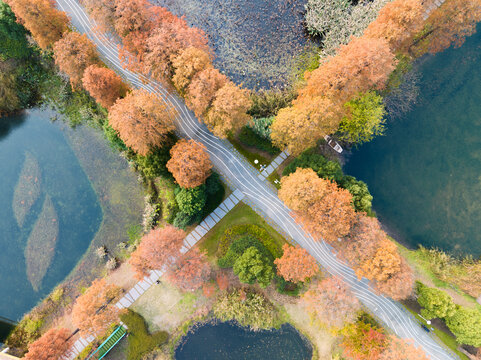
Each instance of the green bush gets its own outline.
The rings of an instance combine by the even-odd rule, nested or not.
[[[251,95],[252,104],[250,109],[248,110],[248,114],[255,118],[266,118],[276,116],[279,110],[288,106],[291,104],[296,95],[294,92],[289,89],[283,90],[275,89],[270,90],[260,90],[256,92],[252,92]]]
[[[205,190],[207,197],[206,203],[204,207],[203,213],[203,217],[205,217],[217,208],[221,204],[225,194],[225,189],[220,179],[220,175],[214,172],[206,179]]]
[[[272,155],[275,155],[281,151],[278,148],[273,146],[270,140],[262,137],[255,132],[254,130],[249,127],[245,126],[241,130],[238,135],[238,139],[243,145],[254,147],[258,149],[266,152]]]
[[[322,178],[328,179],[337,183],[339,187],[343,188],[349,191],[353,197],[353,204],[356,210],[365,212],[369,215],[372,215],[372,196],[369,192],[367,185],[363,182],[351,176],[343,174],[340,164],[336,161],[330,161],[320,154],[316,153],[314,149],[308,149],[296,158],[283,169],[283,176],[287,176],[296,171],[297,168],[311,168]]]
[[[273,264],[274,258],[267,248],[256,238],[250,235],[246,235],[233,241],[228,250],[226,254],[222,257],[218,259],[218,265],[222,268],[229,268],[234,266],[236,260],[249,248],[254,247],[259,251],[261,255],[265,257]]]
[[[121,151],[127,150],[127,146],[125,144],[121,139],[118,134],[117,131],[112,128],[108,123],[109,122],[105,122],[102,126],[105,138],[108,140],[111,147],[116,150]]]
[[[233,267],[233,271],[242,283],[253,284],[257,282],[261,288],[266,288],[271,282],[274,276],[274,271],[272,261],[265,256],[254,246],[252,246],[245,250],[235,261]]]
[[[299,293],[301,289],[301,285],[293,282],[287,281],[281,276],[275,275],[274,278],[276,286],[276,289],[279,293],[291,296],[298,296]]]
[[[201,221],[202,219],[201,213],[198,213],[192,216],[182,211],[178,211],[180,212],[177,212],[175,217],[172,223],[175,227],[185,230],[187,226],[189,226],[193,224]]]
[[[146,177],[152,179],[161,176],[169,178],[173,178],[171,174],[167,169],[166,165],[170,158],[170,150],[176,142],[177,138],[175,134],[170,133],[165,143],[162,147],[153,149],[147,156],[135,155],[135,161],[139,167]]]
[[[219,242],[218,251],[220,257],[225,256],[230,246],[234,241],[242,236],[249,235],[253,237],[262,243],[267,250],[271,253],[274,259],[281,257],[283,253],[282,248],[269,234],[265,229],[257,225],[251,224],[242,224],[240,225],[232,226],[225,231]]]
[[[185,188],[177,187],[175,191],[175,198],[178,205],[180,211],[192,217],[202,213],[206,203],[207,195],[205,189],[205,185],[203,185],[193,188]]]
[[[235,320],[242,326],[249,327],[254,330],[263,329],[279,328],[282,322],[277,310],[273,304],[261,294],[249,292],[245,293],[243,290],[234,290],[233,292],[222,294],[217,300],[213,307],[214,316],[222,321],[228,321]]]
[[[247,125],[249,128],[253,130],[256,134],[262,138],[270,140],[271,131],[270,127],[275,119],[274,115],[270,117],[262,118],[253,118]]]
[[[168,222],[172,224],[178,211],[179,211],[177,203],[175,199],[175,193],[176,185],[173,180],[169,178],[160,177],[156,179],[155,184],[158,193],[158,197],[161,202],[162,206],[161,208],[163,221],[164,220]]]
[[[458,306],[454,314],[446,319],[446,324],[456,337],[457,341],[462,344],[471,345],[477,347],[481,346],[481,311],[476,308],[467,308],[462,306]]]
[[[152,334],[149,333],[145,321],[141,315],[130,310],[125,314],[121,315],[121,320],[127,325],[129,334],[127,338],[128,342],[127,360],[141,360],[143,356],[147,354],[167,341],[169,334],[164,331],[158,331]]]

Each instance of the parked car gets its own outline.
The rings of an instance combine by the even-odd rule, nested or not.
[[[426,325],[422,324],[421,326],[425,331],[429,333],[430,331],[430,330]]]

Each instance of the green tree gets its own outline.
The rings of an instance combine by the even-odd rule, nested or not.
[[[441,290],[435,288],[431,288],[424,285],[420,283],[417,288],[418,300],[419,305],[423,307],[421,311],[422,316],[428,319],[437,318],[441,318],[441,319],[453,316],[456,310],[456,307],[451,297],[445,292]]]
[[[170,150],[176,142],[177,138],[175,134],[169,133],[166,140],[165,144],[160,147],[156,147],[151,150],[151,152],[144,156],[137,154],[135,157],[136,162],[140,167],[146,177],[152,179],[161,176],[169,178],[173,178],[171,174],[167,169],[166,165],[170,158]]]
[[[179,207],[180,211],[192,217],[202,212],[204,207],[206,203],[206,198],[205,185],[203,185],[193,188],[177,188],[175,197]]]
[[[460,343],[477,347],[481,346],[481,312],[475,308],[467,308],[460,306],[458,306],[453,316],[446,318],[446,324],[456,337],[457,341]]]
[[[234,273],[238,276],[240,281],[244,283],[251,284],[255,283],[257,281],[262,288],[266,288],[273,279],[274,273],[272,266],[269,264],[269,260],[263,256],[261,254],[255,247],[249,247],[235,262],[233,268]]]
[[[27,32],[23,26],[17,22],[16,18],[10,7],[4,2],[0,1],[0,59],[6,60],[11,58],[20,59],[24,59],[31,55],[32,51],[27,42],[26,36]]]
[[[362,181],[358,180],[352,176],[346,175],[338,183],[339,185],[350,192],[353,198],[353,203],[356,210],[366,212],[369,216],[372,212],[372,203],[373,197],[370,193],[368,189],[367,184]]]
[[[13,111],[19,108],[20,102],[17,93],[17,79],[15,75],[11,66],[6,62],[0,60],[0,115],[3,113],[8,113]]]
[[[384,130],[385,115],[386,113],[381,96],[377,95],[374,91],[370,91],[354,98],[345,104],[348,111],[348,116],[344,117],[339,126],[340,138],[347,141],[360,144],[372,140],[375,136],[383,134]]]

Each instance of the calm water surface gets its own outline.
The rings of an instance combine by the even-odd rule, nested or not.
[[[415,247],[419,244],[438,247],[445,250],[477,256],[481,255],[481,33],[478,25],[478,33],[469,38],[461,48],[451,49],[426,59],[419,67],[422,78],[420,85],[420,98],[417,106],[400,120],[389,121],[386,135],[378,138],[354,151],[345,168],[346,172],[365,181],[374,197],[373,205],[380,218],[401,240]]]
[[[229,322],[213,324],[209,323],[201,326],[188,334],[175,352],[175,360],[245,360],[249,359],[266,360],[274,359],[279,360],[304,360],[311,359],[312,355],[312,348],[305,338],[300,335],[291,325],[284,325],[278,330],[254,332]]]
[[[0,316],[16,320],[29,310],[71,271],[88,247],[102,220],[102,211],[92,187],[60,129],[61,124],[52,124],[49,119],[53,114],[48,111],[33,110],[23,114],[0,119],[0,161],[1,177],[0,198],[0,272]],[[52,200],[48,203],[52,205],[57,216],[48,223],[46,228],[58,224],[58,232],[54,246],[49,246],[47,253],[34,252],[37,256],[29,259],[38,265],[48,257],[51,261],[36,290],[27,276],[25,248],[37,220],[41,219],[40,213],[47,196]],[[24,221],[20,224],[14,213],[14,193],[24,166],[34,162],[40,176],[35,175],[35,183],[40,190],[37,199],[27,213]],[[27,188],[24,192],[28,195],[32,191]],[[45,227],[38,230],[41,234]],[[30,162],[25,161],[28,156]]]

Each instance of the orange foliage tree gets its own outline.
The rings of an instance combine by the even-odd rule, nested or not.
[[[187,88],[196,74],[207,68],[212,68],[211,57],[209,53],[196,47],[189,47],[179,52],[178,56],[172,58],[172,65],[174,70],[174,74],[172,78],[174,85],[180,94],[184,95]]]
[[[71,333],[68,329],[62,328],[58,329],[56,328],[52,328],[31,344],[28,349],[28,352],[23,359],[28,360],[57,360],[62,358],[67,352],[73,344],[73,339],[69,339]]]
[[[182,256],[182,258],[171,266],[166,274],[168,281],[179,288],[184,291],[194,291],[198,289],[209,279],[211,272],[211,268],[209,263],[206,258],[205,254],[194,248],[192,249]]]
[[[82,80],[83,86],[98,103],[105,108],[109,109],[114,104],[117,99],[125,96],[128,89],[127,85],[122,80],[113,70],[104,67],[100,67],[95,65],[90,65],[85,71]]]
[[[218,90],[212,103],[212,106],[204,118],[204,122],[213,133],[215,135],[225,139],[230,132],[234,133],[246,125],[251,118],[247,113],[247,111],[251,105],[251,100],[249,96],[249,91],[236,86],[233,82],[228,81],[222,88]]]
[[[359,93],[368,91],[372,89],[382,89],[395,66],[394,54],[392,53],[386,40],[377,38],[360,37],[360,38],[353,37],[348,45],[341,45],[337,55],[328,58],[314,71],[305,74],[307,85],[302,88],[289,113],[280,113],[282,121],[276,125],[277,119],[273,124],[271,137],[277,146],[283,148],[287,146],[291,153],[298,154],[316,142],[323,135],[336,129],[345,114],[344,104]],[[290,115],[293,119],[288,121]],[[311,128],[317,128],[310,132]]]
[[[371,38],[384,38],[390,45],[391,49],[396,50],[400,49],[402,43],[420,31],[423,25],[424,19],[423,20],[424,10],[420,0],[397,0],[389,2],[380,10],[379,15],[376,20],[371,23],[367,28],[364,35]]]
[[[187,140],[181,139],[170,149],[171,159],[166,163],[167,168],[172,174],[179,185],[184,188],[193,188],[202,185],[210,175],[213,166],[206,151],[204,145],[194,140]]]
[[[128,94],[125,98],[119,100],[110,108],[109,115],[109,124],[118,132],[124,143],[135,151],[144,156],[148,154],[153,148],[162,146],[168,138],[168,133],[174,130],[174,126],[165,105],[154,95],[144,90],[137,89]]]
[[[371,280],[378,291],[393,298],[395,300],[400,300],[406,298],[411,295],[413,287],[414,280],[412,271],[404,259],[399,253],[396,246],[392,241],[388,240],[386,233],[381,228],[379,222],[376,218],[369,217],[363,214],[358,214],[357,220],[353,226],[349,235],[342,241],[333,243],[334,247],[339,250],[341,256],[346,259],[355,270],[359,277],[364,276]]]
[[[305,249],[298,246],[294,247],[284,243],[283,248],[283,253],[282,257],[275,259],[274,263],[277,267],[277,273],[287,281],[291,281],[295,282],[304,281],[316,274],[319,269],[317,262]]]
[[[195,75],[187,89],[186,96],[186,103],[189,108],[194,111],[195,115],[200,119],[211,105],[218,90],[226,84],[228,80],[226,76],[220,73],[217,69],[208,67]]]
[[[112,32],[114,29],[115,14],[116,0],[80,0],[81,3],[85,8],[91,18],[95,21],[97,25],[99,30],[103,32]]]
[[[95,335],[99,337],[103,336],[112,324],[119,321],[120,310],[115,305],[115,299],[121,294],[121,289],[113,284],[107,284],[105,279],[96,279],[83,295],[78,297],[72,309],[72,321],[79,329],[82,335]]]
[[[140,279],[148,275],[150,270],[159,270],[165,265],[170,266],[179,256],[183,241],[186,235],[184,231],[171,225],[168,225],[163,228],[159,227],[153,229],[148,233],[142,237],[140,244],[130,257],[129,262],[136,273],[136,276]]]
[[[407,340],[401,339],[394,335],[389,336],[390,341],[388,346],[381,354],[378,360],[408,360],[412,359],[419,360],[428,360],[428,358],[424,351],[419,347],[415,347],[412,340]]]
[[[281,179],[281,187],[278,194],[280,199],[290,208],[292,209],[295,220],[305,228],[312,236],[318,240],[325,240],[329,242],[333,242],[349,233],[356,218],[355,211],[352,204],[352,196],[347,190],[339,188],[336,184],[328,180],[321,178],[311,169],[304,169],[298,168],[295,172]]]
[[[312,284],[307,292],[302,295],[302,300],[309,312],[316,316],[320,322],[335,331],[339,330],[347,323],[354,322],[360,309],[360,304],[357,298],[351,292],[344,282],[339,277],[329,277],[317,284]]]
[[[452,45],[459,47],[464,43],[466,37],[472,35],[476,30],[477,23],[481,20],[481,4],[480,0],[447,0],[440,7],[433,11],[428,20],[424,31],[416,38],[414,43],[415,51],[418,55],[428,51],[432,53],[436,53],[442,51]]]
[[[69,76],[72,87],[76,87],[81,84],[85,69],[91,65],[99,63],[99,60],[95,45],[86,37],[86,35],[73,32],[68,32],[65,36],[55,43],[53,47],[55,62],[59,67],[60,70]]]
[[[340,345],[344,350],[343,355],[346,359],[355,360],[378,360],[381,353],[385,350],[388,345],[388,339],[384,332],[380,329],[371,325],[371,324],[359,321],[354,324],[351,324],[347,326],[345,335],[343,341]]]
[[[173,73],[173,67],[172,60],[183,50],[192,47],[205,54],[209,51],[207,44],[207,39],[201,29],[189,27],[184,19],[176,17],[172,15],[172,19],[163,22],[162,25],[154,30],[146,41],[147,51],[144,62],[148,70],[155,79],[161,80],[170,79]],[[190,66],[194,68],[198,65],[192,62]],[[199,58],[192,58],[193,62]]]
[[[68,28],[69,19],[65,13],[55,8],[54,3],[49,0],[9,0],[5,2],[8,3],[17,17],[31,33],[34,39],[41,48],[45,49],[52,45],[61,38]]]

